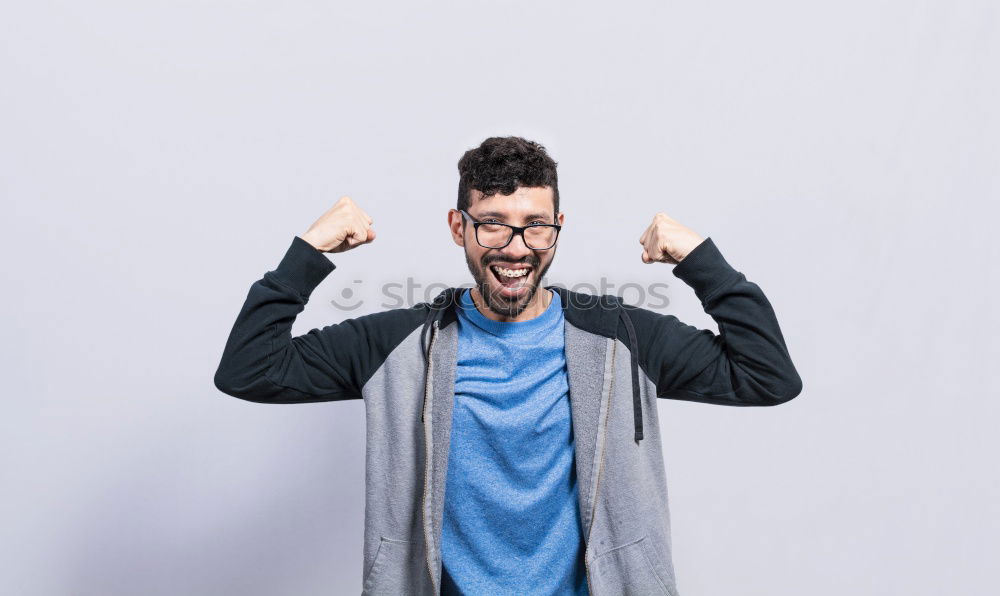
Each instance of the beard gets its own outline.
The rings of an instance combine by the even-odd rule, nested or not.
[[[518,298],[505,297],[499,290],[499,284],[490,268],[491,263],[499,261],[513,262],[497,254],[484,256],[481,263],[475,263],[466,251],[466,262],[486,306],[491,312],[504,317],[514,318],[523,312],[532,301],[553,259],[548,262],[543,268],[539,269],[541,260],[533,254],[519,261],[530,266],[529,280],[524,283],[528,289],[524,295]]]

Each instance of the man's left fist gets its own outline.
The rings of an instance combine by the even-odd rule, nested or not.
[[[643,246],[642,259],[644,263],[664,262],[676,265],[680,263],[691,251],[701,243],[704,239],[692,230],[661,212],[655,215],[652,222],[642,235],[639,241]]]

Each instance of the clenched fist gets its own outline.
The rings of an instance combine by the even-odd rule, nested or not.
[[[339,253],[352,249],[362,244],[371,243],[375,238],[375,231],[371,226],[373,221],[349,196],[342,196],[335,204],[314,223],[301,238],[322,252]]]
[[[644,263],[664,262],[676,265],[680,263],[691,251],[701,243],[704,239],[692,230],[661,212],[655,215],[652,222],[642,235],[639,241],[643,246],[642,259]]]

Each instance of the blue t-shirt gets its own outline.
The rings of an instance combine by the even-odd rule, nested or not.
[[[477,311],[468,289],[462,291],[458,312],[458,346],[455,391],[442,527],[442,594],[578,595],[588,593],[583,560],[584,550],[574,460],[575,455],[564,347],[564,319],[559,295],[554,292],[545,313],[524,322],[495,322]]]

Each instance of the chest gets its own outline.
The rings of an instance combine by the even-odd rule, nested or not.
[[[542,331],[506,336],[499,336],[484,332],[471,325],[463,325],[459,323],[455,375],[455,395],[473,395],[487,393],[510,395],[528,392],[568,390],[564,330],[562,325],[548,328]]]

